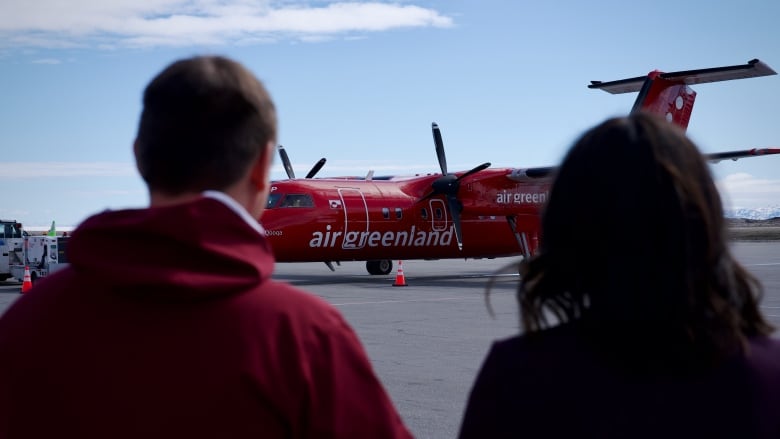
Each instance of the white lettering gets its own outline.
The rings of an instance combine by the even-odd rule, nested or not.
[[[397,233],[394,246],[403,246],[407,245],[407,240],[409,236],[409,233],[405,231],[401,231]],[[389,244],[387,244],[387,246],[392,246]],[[384,246],[384,242],[383,240],[383,244]]]
[[[548,191],[540,192],[509,192],[505,190],[496,194],[496,204],[542,204],[546,203],[549,192]]]
[[[386,231],[382,237],[382,241],[381,242],[382,246],[387,247],[391,246],[393,241],[393,234],[392,230],[387,232]]]
[[[369,233],[368,244],[371,247],[376,247],[382,235],[380,232],[376,231]]]
[[[332,234],[332,239],[329,245],[330,247],[334,247],[335,245],[336,239],[342,235],[342,232],[338,231]]]
[[[309,246],[312,248],[318,248],[322,246],[322,242],[323,236],[322,232],[317,231],[312,233],[312,238],[310,241]]]
[[[438,246],[445,247],[451,245],[454,237],[454,225],[443,231],[428,231],[418,230],[413,225],[409,230],[397,231],[350,231],[346,232],[336,231],[331,231],[331,226],[327,226],[326,231],[316,231],[312,233],[309,243],[310,248],[333,248],[340,247],[344,249],[357,249],[365,246],[374,247],[409,247]]]
[[[360,236],[360,232],[351,231],[353,232],[348,232],[345,234],[344,241],[342,247],[345,248],[354,248],[356,247],[356,243],[358,240]]]

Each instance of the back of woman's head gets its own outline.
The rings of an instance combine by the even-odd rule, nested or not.
[[[542,329],[546,324],[544,309],[554,311],[562,321],[583,320],[602,338],[641,337],[663,344],[697,346],[719,355],[740,349],[747,335],[770,332],[771,328],[761,317],[757,307],[758,283],[730,256],[721,202],[705,160],[697,148],[679,128],[653,115],[638,113],[627,117],[610,119],[586,132],[569,151],[558,171],[542,221],[542,241],[540,255],[530,263],[520,291],[523,325],[529,330]]]

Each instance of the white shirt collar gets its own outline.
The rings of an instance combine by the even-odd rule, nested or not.
[[[266,234],[264,229],[257,219],[253,218],[246,209],[231,197],[228,195],[222,192],[214,190],[207,190],[202,193],[202,196],[216,200],[221,202],[240,216],[243,220],[260,234],[264,237]]]

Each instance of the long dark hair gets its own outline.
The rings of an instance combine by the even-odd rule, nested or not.
[[[569,151],[558,171],[543,215],[540,253],[526,264],[518,293],[522,324],[526,332],[541,331],[560,322],[577,322],[593,340],[611,347],[616,343],[637,345],[637,350],[654,354],[674,351],[697,359],[715,360],[745,349],[748,336],[772,333],[773,329],[761,315],[758,306],[761,289],[759,282],[736,261],[729,250],[721,201],[705,160],[693,142],[677,127],[653,115],[638,113],[625,117],[610,119],[584,133]]]

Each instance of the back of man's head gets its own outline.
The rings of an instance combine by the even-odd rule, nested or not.
[[[227,58],[215,56],[202,56],[175,61],[154,78],[144,91],[142,112],[135,146],[138,169],[151,190],[171,195],[208,190],[223,190],[240,179],[260,154],[264,153],[268,143],[276,141],[277,120],[274,104],[261,82],[248,70],[240,64]]]

